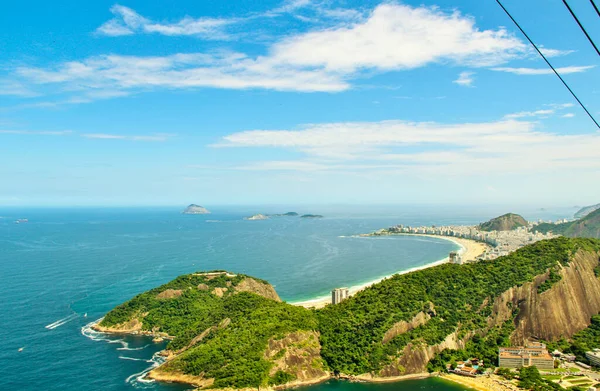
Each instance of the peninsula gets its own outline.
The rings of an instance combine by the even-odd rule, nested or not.
[[[431,371],[445,371],[446,358],[477,357],[491,367],[498,364],[498,347],[523,344],[525,340],[535,337],[550,341],[571,337],[590,326],[592,317],[600,312],[600,240],[559,237],[530,244],[498,258],[460,265],[447,263],[401,275],[395,275],[369,287],[337,304],[318,309],[308,309],[281,302],[272,286],[260,279],[224,271],[202,272],[181,276],[166,284],[139,295],[109,312],[94,328],[98,331],[152,336],[171,339],[163,354],[167,361],[147,374],[149,378],[165,381],[180,381],[204,388],[222,389],[231,388],[284,387],[317,382],[336,376],[377,381],[417,375]]]
[[[202,206],[194,204],[190,204],[189,206],[185,208],[182,212],[182,214],[196,215],[205,214],[210,214],[211,212]]]

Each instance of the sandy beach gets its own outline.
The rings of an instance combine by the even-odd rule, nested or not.
[[[459,252],[465,261],[473,261],[490,247],[483,243],[468,239],[434,235],[422,234],[393,234],[396,235],[403,235],[422,236],[446,240],[453,242],[460,247]],[[385,276],[369,282],[349,288],[349,295],[351,296],[364,289],[396,274],[404,274],[432,267],[448,262],[448,256],[446,258],[421,266],[397,272],[391,275]],[[321,308],[331,303],[331,298],[329,295],[309,300],[289,303],[307,308]]]
[[[465,377],[454,374],[447,374],[442,376],[442,378],[479,391],[518,391],[517,387],[509,382],[495,375],[487,376],[480,376],[476,378]]]

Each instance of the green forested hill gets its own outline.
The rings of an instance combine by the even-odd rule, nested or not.
[[[599,251],[600,245],[598,241],[582,239],[569,239],[562,237],[551,240],[544,240],[518,250],[510,255],[493,260],[464,265],[446,264],[412,273],[394,276],[359,293],[350,299],[335,306],[329,306],[318,313],[321,335],[323,357],[332,370],[355,374],[376,371],[384,365],[410,341],[418,340],[430,345],[441,342],[449,334],[458,329],[459,334],[486,327],[486,318],[491,312],[491,304],[481,307],[487,297],[492,299],[512,287],[521,285],[550,268],[556,268],[558,263],[566,265],[576,250],[583,247]],[[436,314],[425,324],[399,336],[386,343],[382,343],[385,332],[397,321],[410,321],[420,310]]]
[[[296,363],[304,356],[320,352],[320,358],[309,358],[308,367],[349,374],[377,373],[393,361],[409,342],[431,345],[441,342],[451,333],[457,332],[459,337],[476,330],[484,331],[484,335],[473,337],[462,354],[474,354],[490,363],[495,361],[497,346],[505,344],[514,327],[511,321],[487,331],[487,319],[492,313],[493,299],[512,287],[531,281],[536,276],[568,264],[577,250],[600,251],[600,241],[591,239],[572,239],[561,237],[535,243],[499,259],[463,265],[447,264],[389,278],[358,293],[340,304],[317,310],[309,310],[267,298],[262,281],[252,289],[241,291],[240,286],[249,286],[245,275],[225,275],[210,279],[198,274],[182,276],[169,283],[138,296],[108,313],[100,325],[107,328],[137,323],[142,330],[163,331],[176,338],[168,345],[171,352],[181,349],[178,356],[161,367],[163,371],[170,371],[215,379],[212,387],[253,387],[287,382],[300,372]],[[273,349],[274,343],[295,332],[306,332],[320,335],[318,349],[302,351],[308,342],[296,342],[270,355],[265,354],[267,349]],[[401,321],[411,321],[419,313],[427,319],[411,329],[391,335],[387,332]],[[277,360],[288,356],[291,348],[301,350],[288,363],[287,369],[275,371]],[[449,353],[453,358],[455,353],[443,352],[432,365],[437,369]],[[558,279],[551,279],[546,284],[548,289]]]
[[[581,237],[600,238],[600,209],[597,209],[580,219],[570,222],[558,224],[543,223],[534,227],[534,231],[544,233],[551,232],[558,235],[563,235],[569,237]]]
[[[479,225],[479,229],[483,231],[506,231],[513,230],[517,228],[527,226],[528,224],[526,220],[521,216],[517,214],[512,213],[508,213],[501,216],[492,219],[487,222],[483,223]]]

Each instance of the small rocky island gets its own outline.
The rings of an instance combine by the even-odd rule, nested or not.
[[[305,214],[299,217],[303,218],[323,218],[324,216],[316,214]]]
[[[202,206],[194,204],[191,204],[183,210],[182,214],[196,215],[203,214],[210,214],[211,212]]]
[[[265,220],[269,219],[269,217],[268,215],[260,214],[256,214],[248,217],[245,217],[244,220]]]

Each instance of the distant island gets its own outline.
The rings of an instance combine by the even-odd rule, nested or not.
[[[288,213],[276,214],[257,214],[247,217],[244,218],[244,220],[266,220],[272,217],[296,217],[300,215],[296,212],[286,212]],[[323,216],[322,215],[312,214],[305,214],[300,216],[300,218],[323,218]]]
[[[248,217],[245,217],[244,220],[265,220],[269,219],[269,217],[268,215],[260,214],[256,214]]]
[[[487,222],[481,224],[477,227],[482,231],[509,231],[514,230],[520,227],[527,227],[528,223],[523,217],[517,214],[512,213],[508,213],[501,216],[492,219]]]
[[[199,205],[193,204],[191,204],[183,210],[182,214],[198,215],[201,214],[210,214],[211,212],[205,208]]]
[[[497,259],[460,265],[447,263],[410,273],[392,276],[337,304],[318,309],[309,309],[282,302],[272,286],[259,278],[223,271],[199,272],[181,276],[166,284],[138,295],[113,309],[92,328],[99,332],[150,336],[158,340],[169,339],[168,346],[160,353],[166,361],[145,376],[159,381],[188,383],[198,387],[214,389],[275,388],[311,384],[335,377],[376,381],[429,372],[445,373],[459,362],[476,357],[479,364],[468,370],[477,373],[499,366],[499,347],[521,346],[529,340],[545,341],[549,348],[570,352],[581,362],[589,362],[584,351],[600,347],[597,330],[600,319],[593,317],[600,313],[600,240],[559,237],[536,242]]]
[[[288,213],[278,214],[271,214],[267,216],[280,217],[294,217],[300,215],[296,212],[286,212]]]
[[[594,205],[583,207],[574,214],[574,217],[577,219],[582,218],[591,213],[599,209],[600,209],[600,203]]]

